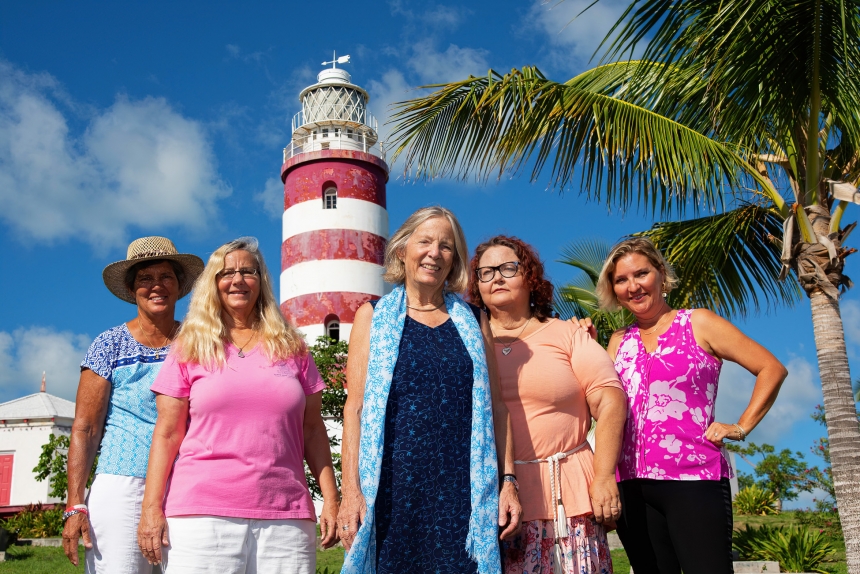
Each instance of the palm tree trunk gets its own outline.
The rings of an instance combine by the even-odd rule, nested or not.
[[[826,421],[830,446],[832,472],[840,520],[845,540],[849,574],[860,574],[860,479],[860,428],[857,423],[857,413],[853,395],[842,322],[839,309],[839,302],[817,288],[810,294],[811,310],[826,416]]]

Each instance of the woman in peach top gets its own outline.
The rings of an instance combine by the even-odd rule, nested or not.
[[[606,525],[613,525],[622,511],[614,475],[626,416],[626,398],[609,355],[578,324],[552,318],[552,285],[544,276],[543,266],[532,247],[514,237],[497,236],[479,246],[471,262],[470,298],[488,311],[500,376],[503,399],[511,414],[517,474],[503,477],[518,486],[524,521],[520,535],[501,546],[504,574],[542,573],[612,573],[612,565],[606,537]],[[593,419],[597,420],[594,454],[586,440]]]

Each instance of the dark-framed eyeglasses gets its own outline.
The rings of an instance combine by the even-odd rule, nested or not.
[[[255,268],[243,268],[239,269],[225,269],[217,273],[218,280],[223,280],[227,279],[232,280],[237,273],[239,273],[243,279],[256,278],[259,276],[259,270]]]
[[[521,263],[517,261],[503,263],[497,266],[492,266],[480,267],[475,270],[476,275],[481,282],[489,282],[493,280],[497,270],[503,278],[512,278],[517,274],[520,264]]]

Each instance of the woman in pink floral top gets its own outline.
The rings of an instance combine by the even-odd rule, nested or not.
[[[729,484],[730,468],[723,450],[724,440],[742,440],[757,426],[774,402],[787,370],[772,354],[721,317],[708,310],[672,309],[664,298],[678,282],[668,263],[648,239],[637,238],[624,241],[613,248],[602,270],[596,291],[604,309],[623,307],[634,315],[636,322],[612,336],[608,348],[628,397],[628,413],[618,471],[622,508],[617,530],[636,574],[724,573],[732,572],[731,542],[732,518]],[[757,377],[750,403],[736,424],[716,423],[714,411],[722,360],[735,361]]]

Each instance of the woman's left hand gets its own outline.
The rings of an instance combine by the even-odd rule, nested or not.
[[[332,547],[339,541],[337,525],[337,517],[339,510],[339,505],[337,501],[332,499],[325,499],[323,505],[319,520],[320,534],[321,539],[320,542],[321,546],[326,549]]]
[[[706,432],[705,438],[721,449],[724,445],[724,439],[728,438],[729,439],[735,441],[741,440],[741,433],[736,425],[730,425],[714,421],[708,428]]]
[[[499,539],[510,539],[514,537],[519,533],[521,526],[522,507],[519,501],[517,492],[512,482],[504,482],[499,497],[499,525],[502,529]]]
[[[603,477],[595,477],[589,489],[595,521],[601,524],[614,523],[621,515],[621,505],[618,487],[614,475],[610,475]]]

